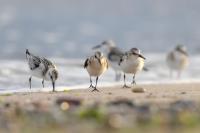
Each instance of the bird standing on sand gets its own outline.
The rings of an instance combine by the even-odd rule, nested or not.
[[[167,61],[167,64],[170,70],[170,76],[172,76],[173,72],[173,71],[177,71],[178,73],[177,77],[180,78],[182,71],[187,68],[187,67],[189,63],[189,59],[187,51],[185,46],[181,45],[177,45],[175,48],[175,49],[168,53],[166,61]]]
[[[50,81],[52,82],[53,90],[54,92],[55,90],[55,81],[57,80],[58,76],[58,72],[55,65],[50,61],[44,58],[41,58],[30,53],[28,49],[26,51],[26,58],[28,62],[29,67],[31,75],[29,79],[30,90],[31,88],[31,82],[32,76],[39,77],[37,78],[42,78],[42,80],[43,78],[42,83],[44,89],[44,80]]]
[[[119,66],[120,66],[124,73],[124,84],[123,88],[129,88],[126,84],[126,74],[133,74],[133,79],[132,84],[136,84],[135,79],[136,74],[142,70],[144,66],[144,62],[145,58],[140,52],[140,50],[136,48],[132,48],[130,51],[126,52],[119,62]]]
[[[97,51],[94,55],[86,59],[85,63],[84,64],[84,69],[85,67],[90,76],[90,87],[88,88],[93,88],[92,92],[93,91],[100,91],[97,89],[97,85],[100,74],[101,76],[108,68],[108,64],[107,60],[103,55],[102,53]],[[92,77],[96,77],[96,84],[94,87],[92,84]]]
[[[103,53],[105,53],[105,55],[106,55],[110,65],[114,70],[116,75],[115,78],[116,81],[119,81],[120,80],[122,71],[119,65],[118,64],[120,60],[124,53],[125,52],[123,52],[118,48],[116,46],[113,40],[105,40],[107,41],[103,41],[101,44],[94,47],[92,48],[95,49],[102,49]]]

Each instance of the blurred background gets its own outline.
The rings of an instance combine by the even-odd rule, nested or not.
[[[189,51],[190,59],[190,66],[187,71],[183,74],[183,79],[189,82],[200,78],[199,58],[200,44],[199,46],[200,38],[200,18],[199,14],[200,10],[200,1],[196,0],[0,0],[0,60],[0,88],[1,92],[11,90],[11,91],[22,90],[27,90],[29,77],[28,68],[25,57],[25,49],[27,48],[34,54],[52,59],[59,68],[59,79],[56,86],[66,86],[85,85],[84,87],[89,85],[89,78],[87,73],[81,66],[86,58],[92,52],[91,48],[96,45],[107,39],[112,39],[116,42],[117,46],[124,50],[128,50],[132,47],[137,47],[142,50],[143,54],[147,57],[146,65],[151,70],[148,72],[143,72],[136,78],[140,82],[165,82],[169,80],[169,73],[165,63],[165,57],[166,53],[178,44],[182,44],[186,45]],[[101,79],[100,84],[105,85],[105,82],[114,83],[114,72],[110,69]],[[33,86],[41,89],[41,79],[33,79]],[[46,83],[48,87],[52,87],[50,83]]]
[[[199,15],[200,9],[200,1],[196,0],[0,0],[0,58],[24,58],[24,52],[26,47],[40,55],[54,57],[77,58],[82,58],[88,54],[91,47],[100,43],[106,39],[112,39],[116,42],[118,46],[126,50],[132,47],[139,47],[144,53],[161,52],[159,53],[168,51],[178,43],[186,45],[192,54],[198,53],[200,49],[199,41],[200,43],[200,26],[199,28],[200,19]]]

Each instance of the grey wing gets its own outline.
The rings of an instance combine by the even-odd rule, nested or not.
[[[108,53],[108,57],[109,61],[114,61],[119,62],[122,57],[124,54],[121,50],[117,48],[113,48],[109,54]]]
[[[43,58],[41,59],[45,66],[49,67],[50,66],[54,66],[54,64],[49,60],[45,58]]]
[[[43,70],[44,75],[48,70],[50,66],[51,67],[55,68],[54,64],[49,60],[45,58],[41,58],[42,63],[44,66],[44,72]]]
[[[40,57],[36,56],[33,56],[33,55],[29,57],[28,62],[30,69],[33,70],[39,67],[41,63]]]
[[[87,67],[89,63],[89,60],[88,57],[84,63],[84,68],[86,68]]]

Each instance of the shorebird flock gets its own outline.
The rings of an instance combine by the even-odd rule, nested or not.
[[[95,91],[99,91],[97,88],[99,77],[107,71],[110,66],[115,72],[115,79],[116,81],[120,81],[123,72],[123,76],[124,82],[123,88],[129,88],[131,87],[126,84],[126,74],[131,74],[133,75],[133,79],[131,83],[131,85],[135,85],[136,83],[136,75],[140,73],[143,70],[148,70],[148,69],[144,67],[146,59],[138,48],[132,48],[128,51],[124,52],[116,46],[113,40],[106,40],[101,43],[101,44],[94,47],[91,49],[95,50],[94,54],[85,60],[84,65],[84,67],[87,71],[89,75],[90,84],[89,88],[92,88],[92,92]],[[55,83],[58,78],[58,71],[55,64],[53,63],[49,60],[43,57],[35,56],[34,54],[30,53],[28,49],[26,51],[26,57],[28,64],[30,72],[29,84],[31,90],[31,86],[32,76],[42,79],[42,84],[44,88],[44,81],[51,81],[53,88],[52,92],[53,91],[55,91]],[[170,76],[172,76],[174,70],[177,72],[177,77],[180,77],[182,72],[186,69],[189,64],[189,59],[187,51],[185,46],[181,45],[177,45],[174,50],[170,51],[167,55],[166,60],[167,65],[169,68],[170,72]],[[96,78],[95,85],[93,85],[92,77]]]

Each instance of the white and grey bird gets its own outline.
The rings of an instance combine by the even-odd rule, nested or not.
[[[97,89],[97,85],[100,74],[101,76],[108,68],[108,62],[106,58],[106,57],[103,56],[103,53],[102,53],[98,51],[94,53],[94,55],[86,59],[85,64],[84,62],[84,67],[87,71],[90,77],[90,87],[88,88],[93,88],[92,92],[93,91],[100,91]],[[94,87],[92,84],[92,77],[96,77],[96,84]]]
[[[186,47],[182,45],[177,45],[174,50],[170,51],[167,55],[166,62],[167,60],[167,64],[170,70],[170,76],[172,76],[174,70],[175,71],[179,74],[177,74],[178,79],[181,75],[182,71],[186,69],[189,64],[189,59]]]
[[[120,66],[118,65],[120,60],[124,53],[124,52],[117,47],[116,46],[114,41],[112,40],[106,40],[101,43],[101,44],[94,47],[93,48],[94,50],[99,49],[103,50],[102,51],[106,56],[109,62],[109,64],[113,69],[115,72],[115,80],[118,81],[120,80],[122,71]]]
[[[39,78],[43,79],[42,80],[42,84],[44,89],[44,80],[49,81],[53,82],[52,83],[53,89],[54,92],[55,90],[55,82],[58,78],[58,72],[56,66],[50,61],[49,60],[42,57],[36,56],[29,52],[28,48],[26,51],[26,59],[27,59],[30,72],[31,77],[30,75],[29,82],[30,88],[31,90],[31,84],[32,76]]]
[[[135,80],[136,74],[142,70],[143,70],[145,57],[141,54],[139,49],[135,48],[132,48],[130,51],[126,52],[119,62],[119,66],[120,66],[124,73],[124,84],[123,88],[129,88],[126,84],[126,74],[133,74],[133,79],[132,84],[136,84]]]

